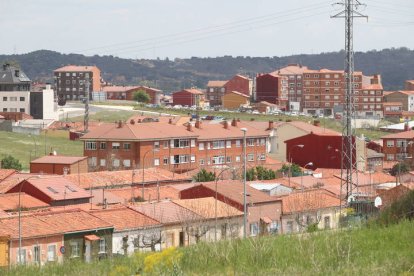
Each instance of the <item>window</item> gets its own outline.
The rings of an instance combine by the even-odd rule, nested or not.
[[[196,160],[195,155],[191,155],[191,163],[194,163]]]
[[[66,80],[66,84],[70,84],[70,80]]]
[[[10,97],[10,101],[17,101],[17,97]]]
[[[20,108],[19,110],[21,110],[19,111],[24,113],[25,112],[25,108]]]
[[[131,161],[128,159],[124,159],[123,162],[123,166],[126,167],[130,167],[131,165]]]
[[[254,146],[254,139],[248,139],[247,143],[249,147],[250,146]]]
[[[277,234],[278,232],[279,225],[277,221],[272,221],[268,226],[268,232],[271,234]]]
[[[17,108],[10,108],[10,112],[17,112]]]
[[[394,140],[387,140],[386,145],[387,143],[387,147],[394,147]]]
[[[251,223],[250,226],[250,236],[255,236],[259,234],[259,227],[257,222],[253,222],[255,223]]]
[[[329,229],[331,228],[330,223],[330,218],[329,216],[325,216],[324,219],[324,229]]]
[[[199,143],[199,150],[204,150],[204,143]]]
[[[325,78],[327,78],[327,79],[331,77],[328,73],[327,75],[326,73]]]
[[[118,159],[113,159],[112,165],[114,165],[112,166],[116,168],[120,166],[120,160]]]
[[[262,154],[260,154],[259,160],[266,160],[266,156],[263,152]]]
[[[102,167],[106,167],[106,159],[100,159],[100,166]]]
[[[100,149],[106,149],[106,142],[100,142]]]
[[[154,151],[159,151],[160,147],[160,145],[159,141],[155,141],[154,144]]]
[[[293,221],[287,221],[286,226],[286,233],[293,233]]]
[[[189,147],[189,140],[187,139],[174,139],[172,143],[172,147],[177,148],[184,148]]]
[[[56,245],[48,245],[47,254],[47,261],[55,261],[56,257]]]
[[[112,144],[112,148],[113,150],[117,150],[120,149],[120,143],[116,142],[113,142]]]
[[[16,253],[17,260],[16,258],[17,263],[24,264],[26,263],[26,249],[21,249],[21,250],[20,252],[18,248],[17,251],[17,255]]]
[[[85,144],[85,150],[96,150],[96,142],[88,141],[86,141]]]
[[[20,101],[25,101],[25,97],[20,97]]]
[[[204,165],[205,163],[204,159],[200,159],[199,163],[200,165]]]
[[[240,156],[236,156],[236,162],[240,162],[241,158]]]
[[[231,141],[226,141],[226,148],[231,148]]]
[[[123,149],[126,150],[130,150],[131,148],[131,144],[129,143],[123,143]]]
[[[168,148],[169,144],[169,142],[168,141],[164,141],[163,143],[163,147],[164,149]]]
[[[35,245],[34,247],[33,245],[33,259],[34,263],[39,264],[40,264],[40,247],[39,245]]]
[[[79,257],[80,255],[80,251],[79,242],[71,242],[70,247],[71,245],[71,255],[72,259],[74,257]]]
[[[236,140],[236,147],[240,147],[241,145],[241,141],[240,140]]]
[[[387,159],[388,161],[393,160],[394,160],[394,154],[387,154]]]
[[[260,141],[260,145],[265,145],[266,143],[266,139],[265,138],[261,138]]]
[[[195,147],[196,146],[196,142],[195,139],[191,139],[190,144],[191,147]]]
[[[247,161],[254,161],[254,154],[247,154]]]
[[[227,156],[226,159],[226,163],[231,163],[231,156]]]
[[[212,161],[213,164],[224,164],[225,157],[223,156],[213,156]]]
[[[7,97],[3,97],[3,101],[7,101]]]
[[[106,242],[104,238],[101,238],[99,242],[99,253],[105,253],[106,251]]]
[[[168,165],[168,157],[164,157],[163,159],[163,163],[164,165]]]
[[[97,157],[90,157],[89,159],[88,157],[88,162],[90,167],[95,167],[97,164]]]
[[[326,82],[325,83],[326,86],[330,86],[330,82],[328,81]]]
[[[189,156],[187,155],[180,155],[179,158],[179,163],[188,163],[189,161]]]
[[[218,141],[213,141],[212,144],[213,149],[219,149],[224,148],[225,144],[225,141],[224,140],[220,140]]]
[[[154,161],[154,166],[159,166],[160,165],[160,161],[159,158],[155,158]]]

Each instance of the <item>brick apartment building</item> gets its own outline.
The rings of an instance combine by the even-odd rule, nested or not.
[[[341,111],[341,106],[343,107],[345,100],[345,82],[344,71],[337,71],[325,69],[319,70],[310,70],[304,71],[303,82],[303,108],[304,112],[312,114],[332,115],[336,112]],[[357,116],[368,117],[378,117],[382,118],[383,114],[383,88],[381,83],[381,79],[379,75],[369,76],[365,76],[360,72],[354,72],[355,111]]]
[[[222,97],[226,94],[230,92],[234,91],[250,96],[252,88],[252,80],[244,76],[240,75],[236,75],[229,80],[225,81],[219,81],[215,80],[213,81],[209,81],[207,85],[206,96],[210,103],[210,106],[222,106]]]
[[[192,106],[197,105],[198,100],[199,101],[203,101],[204,99],[204,93],[201,91],[197,89],[192,88],[190,89],[183,89],[183,90],[172,93],[173,103],[173,105],[183,105]]]
[[[384,160],[389,161],[402,161],[411,156],[414,148],[413,146],[414,142],[414,131],[412,130],[402,132],[390,134],[382,137],[381,138],[383,142],[383,146]]]
[[[90,99],[92,99],[92,91],[101,91],[101,72],[99,68],[95,66],[84,66],[68,65],[54,70],[55,84],[57,91],[58,97],[63,97],[69,100],[81,100],[85,95],[86,86],[85,85],[85,80],[88,79],[90,80],[90,85],[89,89],[90,95]]]
[[[154,104],[159,104],[160,102],[160,98],[162,91],[154,88],[143,86],[105,86],[101,88],[106,94],[106,99],[111,100],[126,100],[133,101],[134,94],[139,91],[143,91],[149,95],[150,99],[149,103]]]
[[[257,102],[264,101],[275,104],[277,104],[282,107],[286,107],[288,100],[288,95],[287,91],[288,85],[288,77],[280,75],[274,72],[270,73],[264,74],[258,74],[256,78],[256,95],[255,99]]]
[[[288,110],[293,111],[297,111],[302,110],[302,105],[301,107],[302,102],[303,92],[303,73],[308,70],[308,67],[304,66],[300,64],[289,64],[289,65],[273,72],[273,73],[278,75],[287,77],[288,93]]]
[[[408,90],[404,90],[402,91],[391,91],[387,92],[384,96],[384,101],[388,103],[393,102],[398,102],[402,104],[402,111],[405,111],[414,112],[414,90],[410,91]]]
[[[58,174],[61,175],[69,174],[86,173],[88,172],[87,157],[64,156],[52,155],[47,155],[49,156],[44,156],[31,161],[30,164],[30,173]]]
[[[31,81],[21,69],[13,66],[5,62],[0,68],[0,112],[18,112],[23,113],[30,114],[30,91]]]
[[[213,124],[200,122],[181,124],[176,124],[162,120],[147,122],[143,120],[137,122],[132,119],[128,123],[108,124],[95,128],[81,138],[84,142],[84,155],[89,157],[89,166],[96,170],[114,170],[138,168],[158,167],[172,171],[185,171],[210,166],[228,166],[241,167],[243,160],[243,134],[242,127],[248,128],[246,135],[247,141],[246,151],[248,165],[263,164],[266,159],[266,146],[268,134],[265,130],[250,127],[244,122],[233,121]]]

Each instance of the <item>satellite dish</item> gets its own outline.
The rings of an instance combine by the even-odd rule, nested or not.
[[[377,196],[374,201],[374,206],[377,208],[381,206],[382,206],[382,201],[381,197]]]
[[[351,195],[349,196],[347,202],[348,200],[348,203],[354,202],[356,199],[357,198],[353,195]]]

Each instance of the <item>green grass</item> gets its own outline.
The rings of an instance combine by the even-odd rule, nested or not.
[[[156,263],[156,267],[165,269],[156,271],[156,275],[414,275],[414,222],[404,221],[398,224],[387,227],[376,227],[328,232],[319,232],[303,235],[253,238],[244,240],[225,241],[214,244],[201,243],[197,245],[179,249],[178,253],[182,255],[179,262],[169,270],[165,270],[166,265],[162,263]],[[63,265],[49,265],[40,269],[36,267],[16,268],[4,273],[4,275],[111,275],[133,275],[143,270],[145,254],[138,254],[129,258],[120,258],[110,259],[90,264],[80,263],[67,263]]]
[[[100,111],[93,114],[89,115],[90,120],[92,121],[113,122],[121,120],[124,121],[135,115],[141,114],[139,112],[135,111],[113,110],[103,110],[105,111]],[[79,116],[77,117],[73,117],[69,119],[69,121],[74,122],[81,122],[85,121],[83,116]]]
[[[44,156],[46,150],[46,154],[50,153],[51,149],[56,151],[60,155],[66,155],[83,156],[83,143],[79,141],[69,141],[69,132],[64,133],[51,131],[50,130],[46,133],[46,149],[45,147],[45,136],[43,132],[40,136],[34,135],[30,137],[26,134],[7,132],[0,131],[0,159],[5,155],[11,155],[18,159],[23,166],[23,170],[28,170],[30,158],[35,159],[35,148],[36,150],[37,157]],[[35,147],[35,141],[37,146]]]

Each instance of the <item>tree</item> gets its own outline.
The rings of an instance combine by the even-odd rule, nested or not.
[[[17,159],[10,155],[6,155],[1,161],[1,168],[6,169],[14,169],[20,171],[22,170],[22,166],[18,159]]]
[[[391,175],[394,176],[400,175],[409,171],[410,171],[410,165],[404,162],[400,162],[400,163],[395,164],[392,168],[390,172]]]
[[[214,181],[216,177],[216,175],[212,172],[208,172],[204,169],[202,169],[192,178],[197,182],[207,182]]]
[[[295,164],[287,165],[289,164],[284,164],[280,170],[278,171],[281,172],[285,175],[288,175],[290,171],[292,177],[299,176],[302,174],[302,170],[299,165]]]
[[[139,90],[133,94],[133,100],[142,103],[147,103],[151,100],[149,95],[143,90]]]
[[[276,174],[275,171],[266,168],[262,166],[258,166],[248,169],[246,172],[246,180],[250,181],[258,179],[259,180],[269,180],[274,179],[276,178]]]

